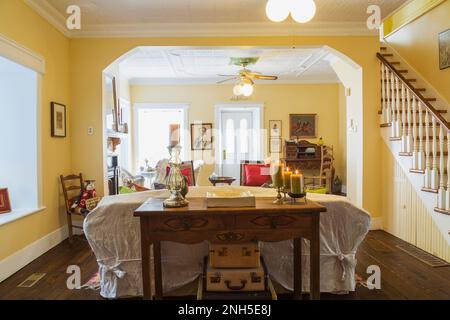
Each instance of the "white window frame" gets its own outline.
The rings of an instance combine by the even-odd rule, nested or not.
[[[141,109],[182,109],[184,118],[184,126],[186,131],[183,135],[181,143],[183,147],[181,151],[181,156],[183,160],[190,160],[190,156],[191,154],[190,150],[191,148],[190,144],[189,119],[189,109],[190,105],[187,103],[134,103],[133,106],[133,147],[132,162],[137,171],[139,167],[138,159],[139,151],[139,138],[138,134],[139,130],[138,111]],[[167,146],[169,142],[167,139]],[[169,154],[166,156],[169,157]]]
[[[261,135],[255,135],[254,139],[259,140],[259,149],[254,152],[255,157],[261,160],[265,160],[266,148],[264,129],[264,113],[265,107],[264,103],[258,102],[246,103],[248,102],[237,102],[235,103],[219,103],[214,106],[215,111],[215,121],[217,132],[214,145],[215,153],[215,164],[216,162],[215,170],[222,176],[222,152],[220,148],[222,144],[221,134],[222,130],[222,113],[236,111],[238,112],[247,111],[251,112],[253,116],[253,130],[258,123]]]
[[[10,213],[0,215],[0,226],[7,224],[22,218],[42,211],[46,209],[43,203],[42,188],[42,102],[42,78],[45,73],[46,66],[45,63],[45,59],[31,50],[8,38],[0,34],[0,56],[6,58],[30,69],[37,73],[36,116],[36,148],[37,152],[36,159],[37,179],[36,183],[37,195],[37,208],[21,209],[14,210]]]

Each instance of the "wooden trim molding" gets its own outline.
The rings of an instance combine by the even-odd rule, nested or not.
[[[426,13],[432,9],[445,1],[446,0],[415,0],[407,2],[401,7],[396,11],[386,18],[383,23],[383,37],[386,38],[403,27]]]

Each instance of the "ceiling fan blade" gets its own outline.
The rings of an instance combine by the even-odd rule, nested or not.
[[[226,79],[216,82],[216,84],[220,84],[230,81],[238,79],[236,78],[238,77],[234,77]]]
[[[254,74],[253,76],[255,79],[266,80],[277,80],[278,78],[277,76],[273,76],[265,75]]]

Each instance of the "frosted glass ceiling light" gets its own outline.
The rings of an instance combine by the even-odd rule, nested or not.
[[[243,93],[241,92],[242,86],[240,84],[236,84],[233,88],[233,92],[235,96],[239,96]]]
[[[246,84],[243,84],[240,91],[241,91],[241,95],[242,94],[246,97],[250,97],[253,93],[254,89],[253,84],[249,83],[244,83]]]
[[[291,0],[270,0],[267,2],[266,9],[266,14],[269,19],[274,22],[279,22],[283,21],[289,16],[290,10],[290,4]]]
[[[299,23],[305,23],[310,21],[315,16],[316,10],[316,5],[314,1],[312,0],[291,0],[290,3],[290,9],[291,15],[294,20]]]

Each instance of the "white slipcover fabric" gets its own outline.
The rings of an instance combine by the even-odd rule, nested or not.
[[[165,198],[169,195],[165,189],[117,196],[105,197],[96,209],[87,216],[84,223],[85,234],[96,256],[99,265],[101,278],[101,295],[106,298],[114,298],[142,295],[140,236],[139,219],[133,216],[134,210],[151,197]],[[330,195],[308,194],[307,198],[323,205],[327,208],[327,212],[321,214],[320,229],[321,249],[321,292],[341,293],[355,290],[355,270],[356,262],[355,255],[358,247],[365,237],[370,227],[370,215],[365,211],[352,205],[346,198]],[[162,242],[163,292],[170,292],[194,281],[202,272],[203,257],[208,254],[208,243],[190,245]],[[271,277],[286,289],[293,290],[293,272],[292,241],[275,243],[262,243],[262,251]],[[309,242],[304,240],[302,250],[303,276],[303,291],[309,291]],[[250,190],[258,197],[276,197],[273,189],[241,187],[220,187],[224,189]],[[192,187],[187,198],[202,197],[213,187]]]

